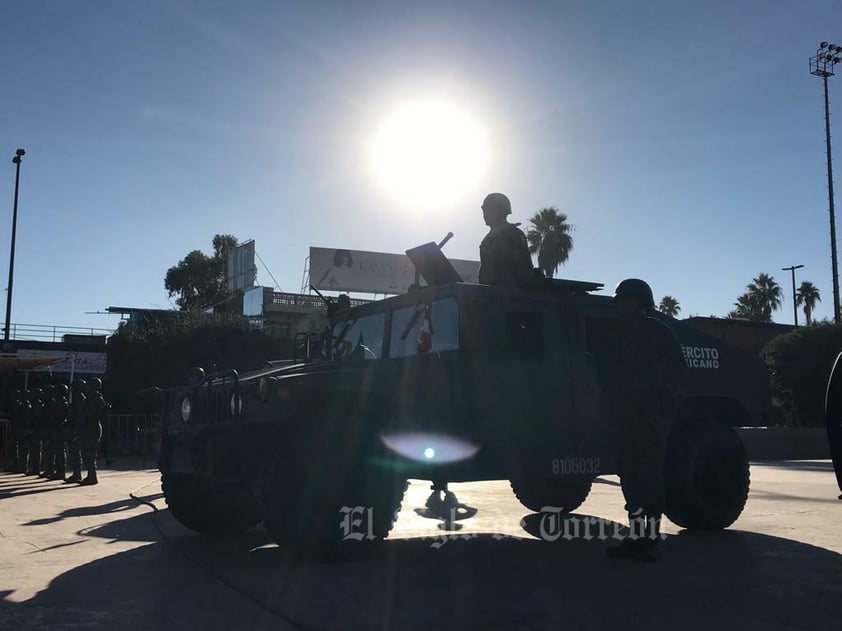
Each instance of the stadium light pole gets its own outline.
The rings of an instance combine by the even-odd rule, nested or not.
[[[5,323],[4,334],[4,341],[8,342],[10,338],[10,326],[14,268],[17,216],[20,173],[20,168],[22,156],[25,155],[25,150],[18,147],[12,161],[16,166],[16,171],[14,195],[13,210],[13,219],[11,237],[9,275],[7,294]]]
[[[798,318],[796,296],[795,271],[796,270],[804,267],[804,265],[795,265],[790,267],[780,268],[784,271],[790,271],[792,278],[792,292],[793,302],[794,324],[798,328]]]
[[[834,75],[834,66],[841,61],[842,47],[825,41],[820,43],[816,53],[810,60],[810,74],[823,78],[824,96],[824,104],[828,189],[831,241],[832,274],[834,309],[834,322],[839,325],[842,320],[840,313],[840,296],[836,239],[835,215],[833,185],[828,87],[828,78]]]

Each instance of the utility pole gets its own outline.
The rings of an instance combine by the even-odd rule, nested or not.
[[[782,268],[782,271],[790,271],[792,276],[792,299],[793,303],[794,323],[795,326],[798,327],[798,317],[796,295],[795,270],[799,269],[804,267],[804,265],[794,265],[794,266]]]
[[[810,74],[823,78],[824,94],[824,104],[828,191],[831,240],[831,251],[834,315],[834,322],[838,324],[842,323],[842,318],[840,312],[840,294],[838,270],[835,217],[832,169],[832,161],[828,85],[828,78],[834,75],[834,66],[842,60],[839,55],[842,51],[842,47],[828,42],[821,42],[816,54],[810,58]]]
[[[11,237],[9,275],[7,290],[6,312],[4,334],[4,341],[8,342],[10,338],[10,327],[14,269],[17,217],[21,159],[25,152],[23,148],[18,148],[12,161],[16,166],[16,172],[13,207],[13,219]]]

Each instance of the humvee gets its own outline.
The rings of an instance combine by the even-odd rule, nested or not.
[[[330,329],[301,361],[272,362],[250,373],[224,372],[205,376],[200,369],[193,369],[188,385],[167,391],[163,410],[161,468],[163,491],[172,514],[186,527],[204,534],[235,534],[262,522],[279,545],[329,547],[385,538],[392,526],[409,478],[453,482],[507,479],[524,507],[537,512],[547,507],[570,512],[585,500],[595,477],[616,473],[617,434],[609,403],[621,327],[610,296],[597,294],[602,284],[563,280],[543,280],[522,288],[463,284],[443,260],[416,264],[428,285],[401,295],[332,313]],[[654,313],[677,334],[689,368],[678,399],[666,459],[667,517],[679,526],[691,529],[724,529],[733,523],[742,512],[750,486],[746,452],[735,428],[761,420],[770,398],[768,376],[761,358],[732,348],[678,320]]]

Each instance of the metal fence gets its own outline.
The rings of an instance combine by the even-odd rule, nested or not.
[[[114,333],[114,329],[75,327],[18,323],[10,323],[10,339],[17,340],[26,340],[52,342],[63,342],[66,336],[70,338],[77,337],[89,337],[108,336]]]
[[[140,456],[145,460],[154,461],[160,450],[160,414],[111,414],[108,418],[103,431],[101,451],[106,460],[127,456]]]

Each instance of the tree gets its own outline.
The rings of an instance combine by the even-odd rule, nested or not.
[[[680,304],[677,299],[672,296],[668,295],[662,298],[658,307],[660,312],[671,317],[676,317],[679,313],[681,309]]]
[[[812,324],[812,313],[816,307],[816,303],[821,301],[820,292],[811,281],[803,281],[796,292],[796,304],[799,306],[803,305],[803,309],[808,327]]]
[[[774,278],[765,273],[761,273],[751,281],[747,286],[748,293],[759,309],[763,322],[771,322],[772,318],[772,313],[780,308],[783,298],[783,293],[781,288]]]
[[[762,352],[770,368],[773,393],[793,406],[797,416],[799,424],[818,427],[824,425],[824,402],[829,376],[839,350],[842,346],[842,326],[822,323],[817,323],[812,326],[794,329],[791,333],[774,338]]]
[[[772,322],[772,313],[780,307],[783,297],[782,290],[774,278],[762,272],[747,285],[747,291],[739,297],[735,303],[735,309],[728,314],[729,318],[745,319],[756,322]]]
[[[740,296],[734,304],[735,308],[728,315],[729,318],[738,319],[743,319],[753,321],[761,321],[762,317],[759,306],[754,298],[746,292]]]
[[[548,207],[540,210],[529,220],[531,225],[526,234],[530,253],[537,256],[538,267],[547,278],[552,278],[558,268],[568,260],[569,254],[573,248],[572,227],[568,222],[567,215],[558,211],[556,207]]]
[[[190,252],[174,266],[169,268],[164,279],[166,289],[170,297],[177,296],[176,303],[182,311],[200,311],[225,299],[226,295],[226,256],[228,251],[237,245],[237,239],[230,235],[216,234],[213,239],[213,256],[208,256],[199,250],[194,250]]]

